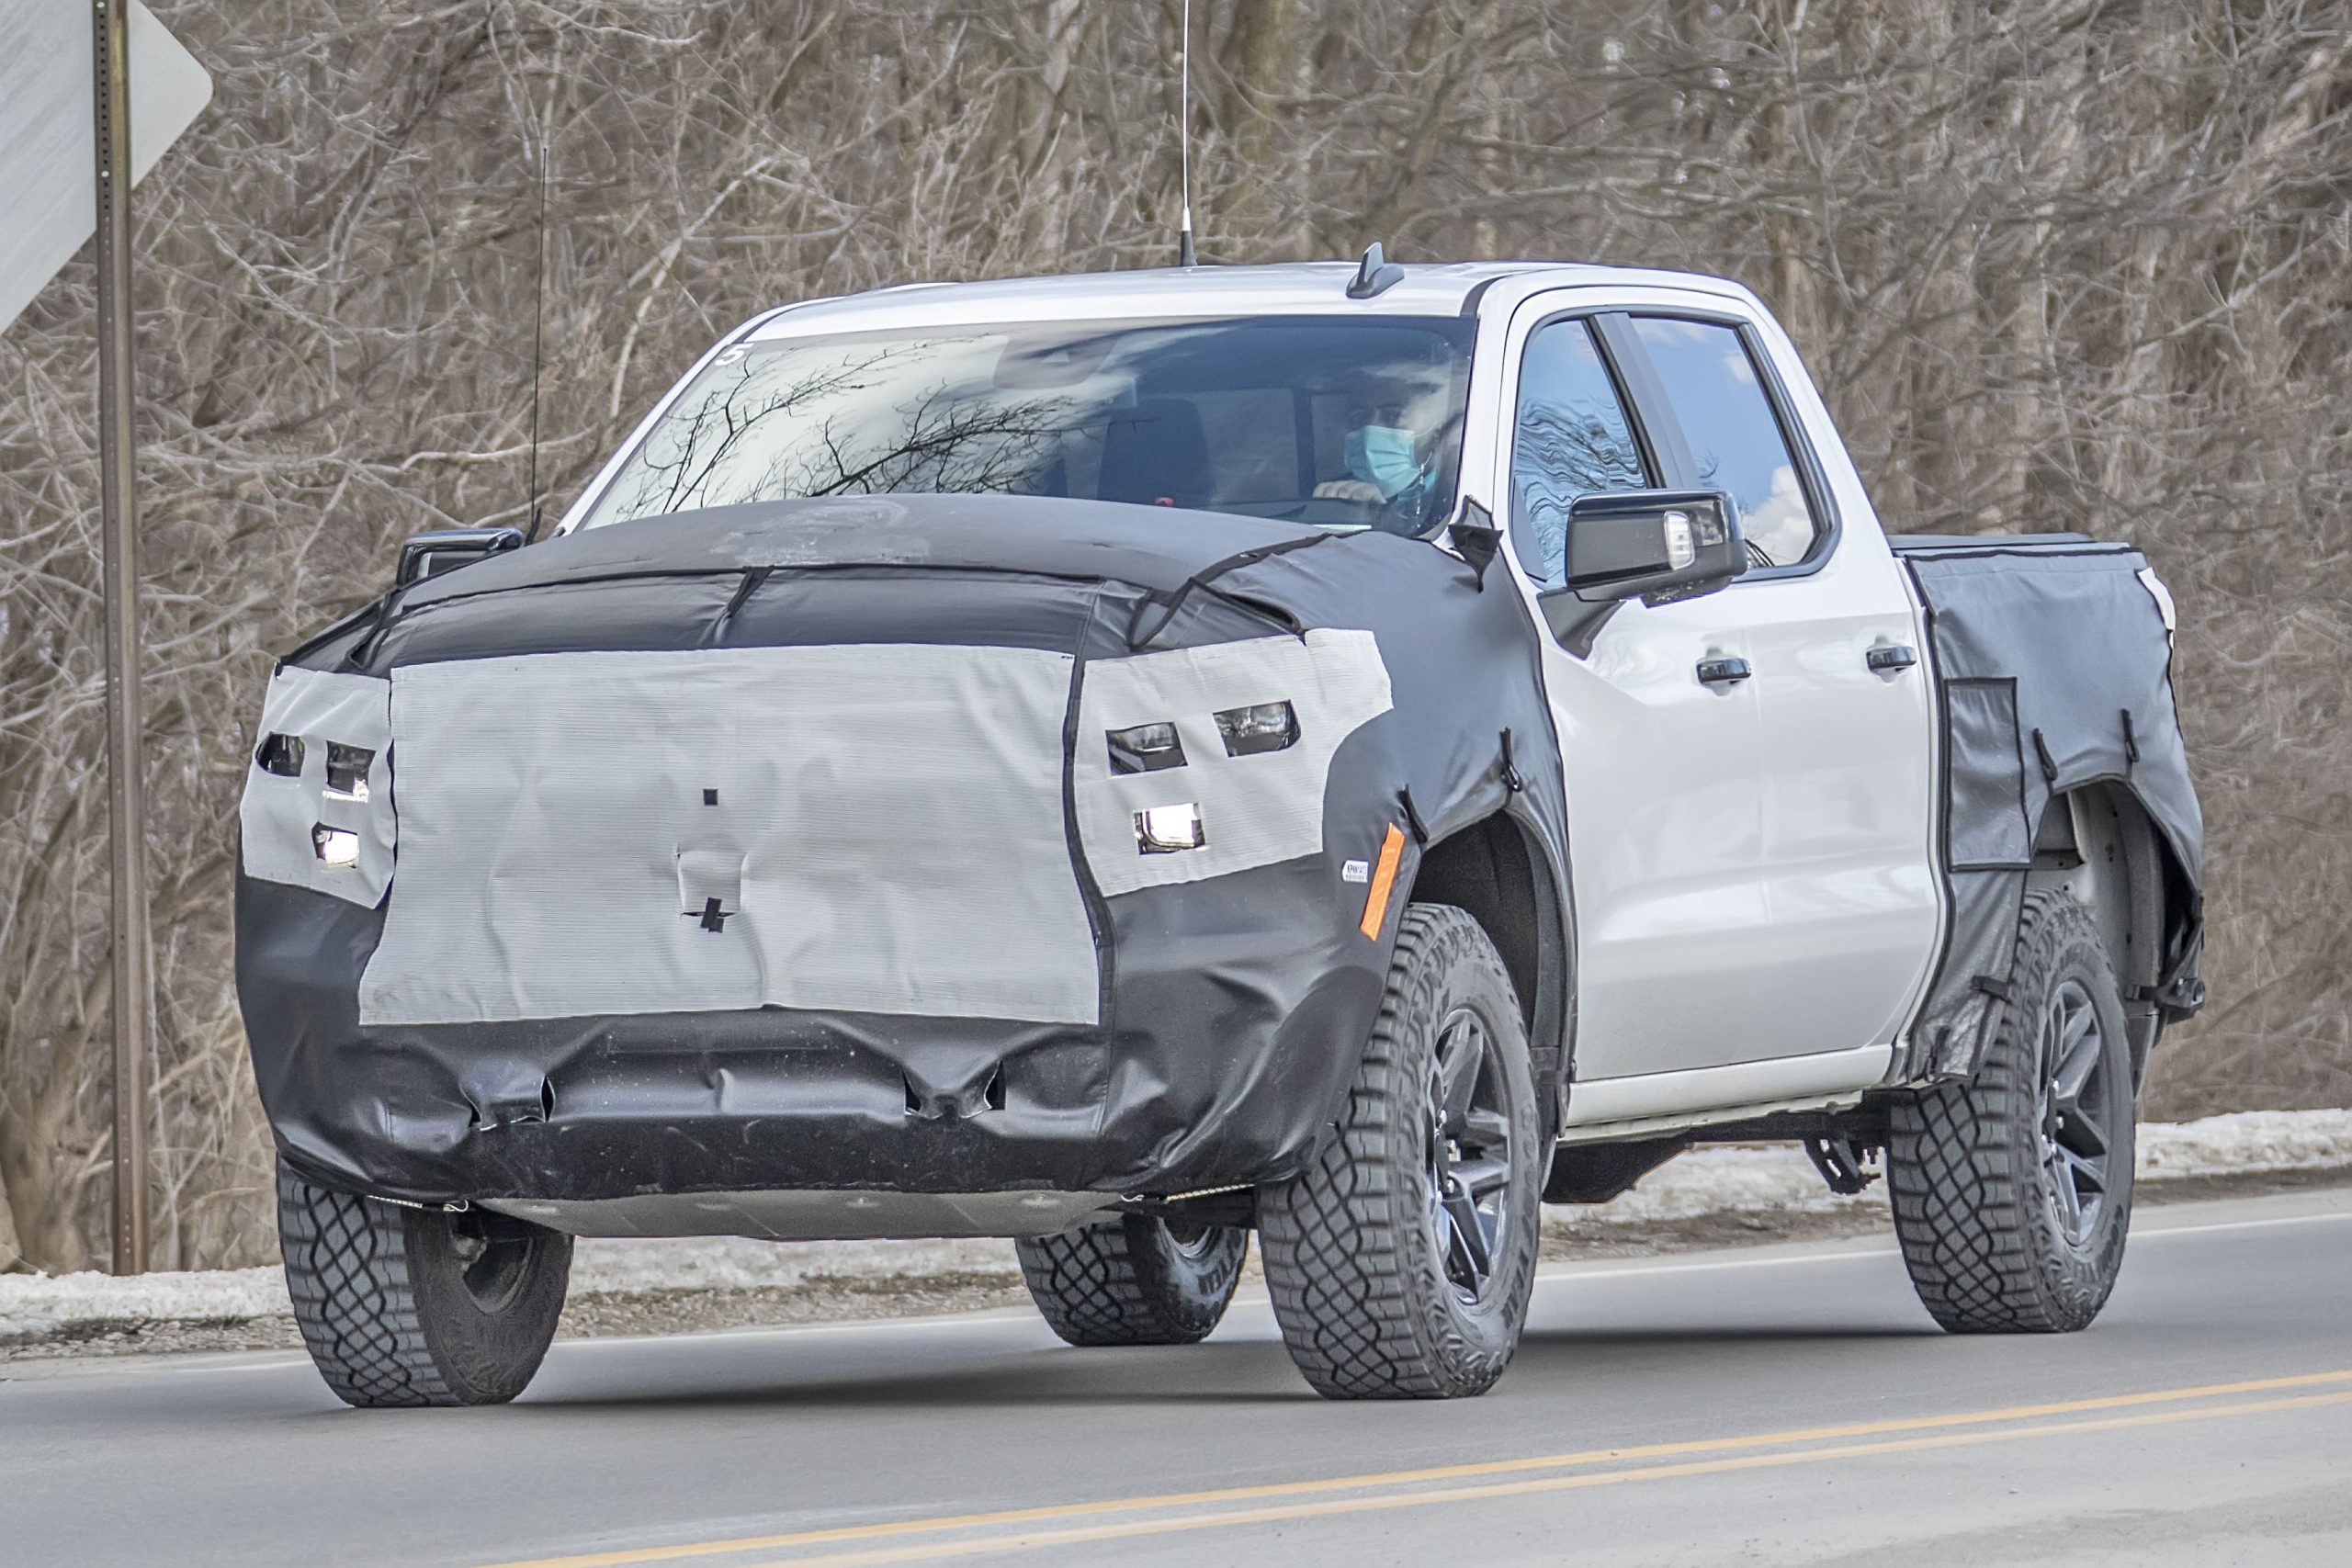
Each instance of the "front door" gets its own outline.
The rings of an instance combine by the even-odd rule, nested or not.
[[[1676,604],[1621,606],[1580,653],[1545,640],[1545,671],[1566,771],[1577,942],[1577,1080],[1671,1071],[1711,1060],[1720,1042],[1749,1032],[1767,978],[1757,958],[1769,915],[1762,875],[1759,705],[1752,682],[1702,682],[1696,672],[1702,660],[1753,658],[1745,630],[1716,594]],[[1561,581],[1566,509],[1580,494],[1660,487],[1674,459],[1635,417],[1600,321],[1567,315],[1535,326],[1519,360],[1508,505],[1514,554],[1538,588]]]

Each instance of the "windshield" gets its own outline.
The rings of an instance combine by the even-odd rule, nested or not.
[[[1228,512],[1329,526],[1421,533],[1453,506],[1473,321],[1456,319],[1351,319],[1319,316],[1188,321],[991,325],[791,339],[729,347],[677,399],[613,479],[585,525],[736,503],[821,496],[956,492],[1070,497]]]

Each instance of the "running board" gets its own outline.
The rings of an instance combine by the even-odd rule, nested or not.
[[[1894,1048],[1886,1044],[1856,1049],[1676,1071],[1574,1082],[1570,1089],[1563,1142],[1616,1141],[1783,1112],[1840,1109],[1859,1103],[1862,1093],[1882,1082]]]

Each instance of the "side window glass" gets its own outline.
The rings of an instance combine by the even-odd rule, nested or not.
[[[1717,323],[1651,317],[1633,322],[1681,428],[1696,466],[1698,485],[1728,492],[1737,504],[1751,555],[1758,565],[1786,565],[1801,560],[1810,552],[1819,532],[1790,448],[1742,336],[1736,328]]]
[[[1531,336],[1523,352],[1512,450],[1511,523],[1514,543],[1524,568],[1548,586],[1564,581],[1566,511],[1579,496],[1654,488],[1624,410],[1587,322],[1571,319],[1544,325]]]

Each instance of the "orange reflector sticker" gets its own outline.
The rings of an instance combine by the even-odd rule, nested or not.
[[[1387,829],[1370,883],[1365,907],[1360,928],[1367,939],[1377,940],[1382,930],[1406,840],[1404,832],[1394,823]]]

